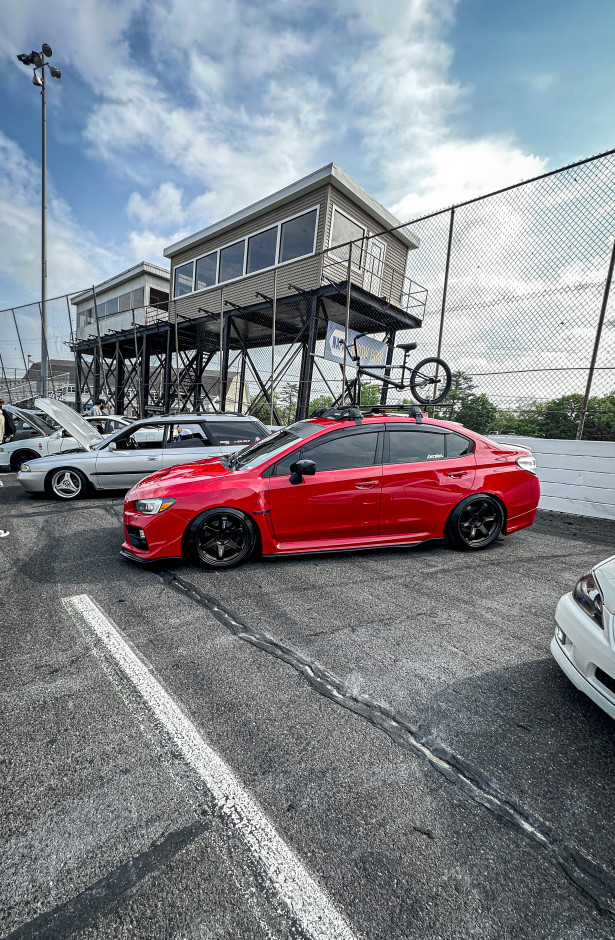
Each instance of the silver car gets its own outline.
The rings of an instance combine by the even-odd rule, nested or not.
[[[172,415],[139,420],[104,439],[83,417],[64,404],[50,399],[37,399],[36,403],[61,424],[69,435],[80,445],[78,449],[55,456],[26,462],[16,477],[26,492],[51,496],[63,499],[74,499],[85,494],[90,488],[98,490],[129,489],[139,480],[160,469],[233,452],[267,436],[269,432],[258,419],[250,416],[211,413]]]

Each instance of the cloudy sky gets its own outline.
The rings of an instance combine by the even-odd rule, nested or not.
[[[615,4],[602,0],[517,0],[516,4],[488,0],[232,0],[3,0],[0,9],[0,63],[3,94],[0,100],[0,309],[37,299],[40,293],[40,97],[15,55],[50,42],[62,81],[51,81],[48,96],[50,218],[49,295],[77,290],[144,259],[164,264],[163,247],[333,160],[403,220],[612,147],[612,50]]]

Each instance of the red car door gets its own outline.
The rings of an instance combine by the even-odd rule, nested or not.
[[[305,445],[280,461],[269,480],[269,500],[271,524],[277,541],[281,543],[310,542],[314,543],[378,535],[382,472],[381,453],[383,433],[380,426],[363,427],[357,427],[334,432],[310,444]],[[310,459],[316,463],[316,473],[312,476],[304,476],[300,484],[294,485],[289,482],[290,464],[299,459]]]
[[[455,505],[472,492],[476,471],[473,441],[458,433],[443,433],[439,427],[429,431],[425,426],[407,424],[388,428],[385,436],[380,527],[381,536],[407,535],[413,539],[441,534],[439,529]]]

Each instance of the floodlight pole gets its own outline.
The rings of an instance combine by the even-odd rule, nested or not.
[[[47,154],[46,105],[46,78],[44,65],[46,60],[41,52],[43,66],[40,71],[42,83],[41,91],[42,107],[42,154],[41,209],[41,326],[41,397],[47,397],[48,389],[48,370],[49,366],[47,336],[47,261],[46,252],[47,234],[46,230],[47,224],[46,216],[47,212],[46,172]]]

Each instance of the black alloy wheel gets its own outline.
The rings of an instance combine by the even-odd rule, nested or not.
[[[197,518],[191,528],[191,539],[196,559],[205,567],[218,569],[235,567],[248,559],[253,552],[256,542],[256,534],[254,525],[250,519],[238,510],[230,509],[214,509],[206,512]]]
[[[10,467],[13,472],[18,472],[21,468],[22,464],[26,463],[31,460],[38,459],[40,455],[33,451],[24,449],[16,450],[11,456],[10,461]]]
[[[412,371],[410,377],[410,388],[413,396],[418,403],[424,405],[432,405],[442,402],[449,393],[452,382],[452,376],[451,369],[445,361],[436,357],[430,357],[419,362]]]
[[[47,491],[55,498],[67,500],[76,499],[85,495],[88,488],[88,482],[84,474],[74,468],[63,467],[54,471],[47,477]]]
[[[485,548],[497,539],[503,530],[505,521],[504,512],[500,503],[491,496],[477,494],[466,499],[453,510],[448,523],[448,534],[452,542],[456,547],[466,550],[479,550]]]

